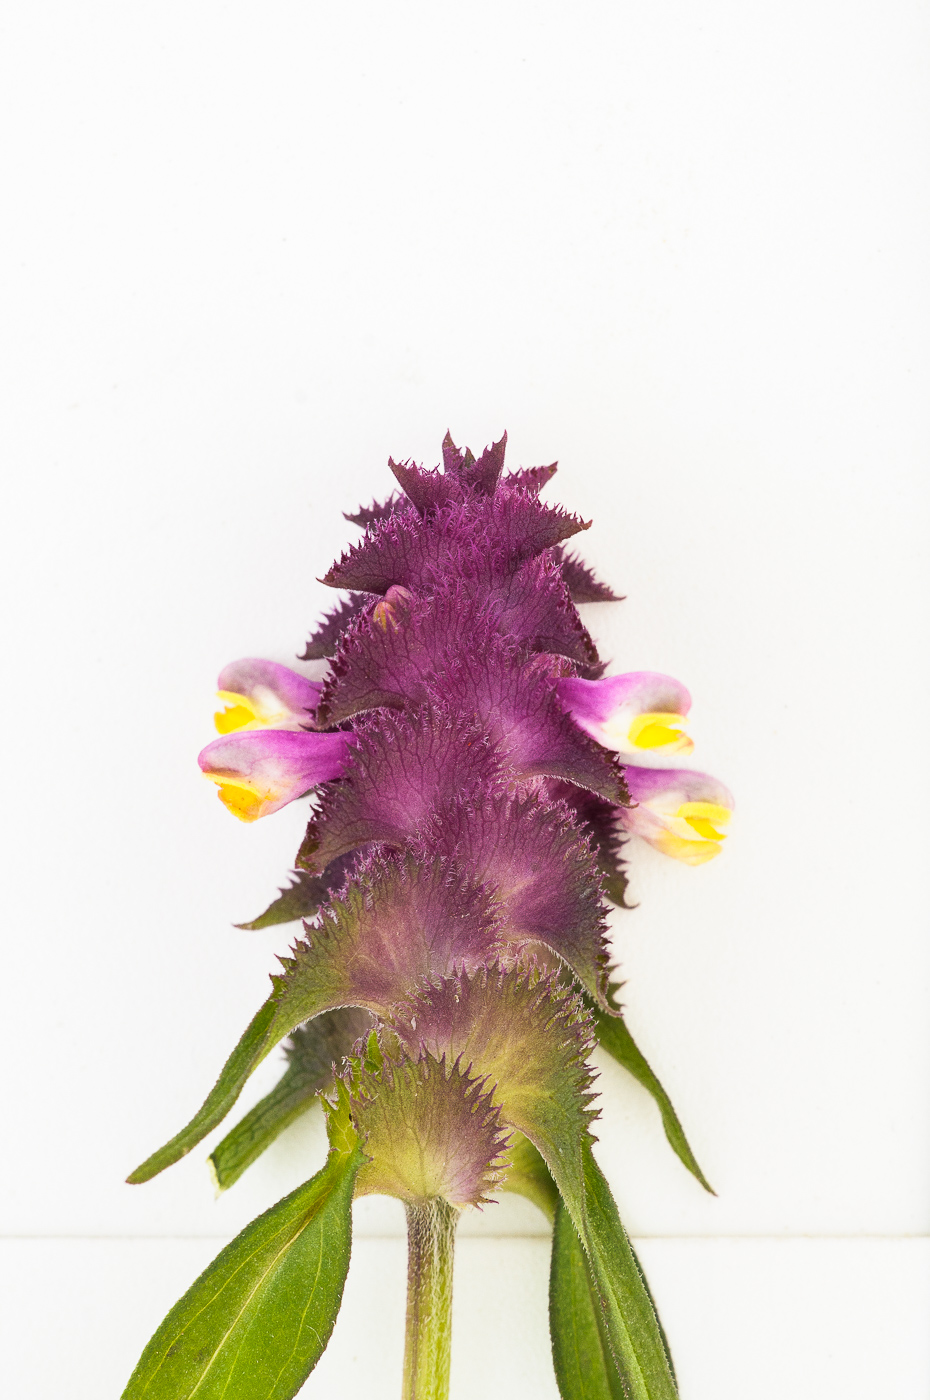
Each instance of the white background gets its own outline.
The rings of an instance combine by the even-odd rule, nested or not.
[[[0,1163],[3,1366],[17,1400],[116,1398],[153,1326],[227,1237],[318,1167],[325,1147],[318,1119],[295,1127],[217,1204],[199,1151],[145,1188],[121,1184],[128,1170],[186,1121],[257,1005],[289,931],[238,932],[283,882],[304,825],[296,807],[248,828],[228,817],[194,763],[211,734],[212,684],[224,662],[248,654],[290,663],[331,592],[315,582],[355,531],[339,513],[388,490],[387,454],[435,464],[444,430],[477,449],[508,428],[510,466],[561,460],[547,497],[595,519],[582,551],[627,601],[584,613],[614,668],[667,670],[693,689],[694,762],[732,785],[739,816],[723,859],[695,871],[631,846],[634,910],[614,920],[630,1025],[668,1089],[719,1197],[706,1197],[667,1149],[652,1101],[615,1067],[604,1066],[600,1157],[647,1266],[673,1343],[685,1400],[923,1400],[930,1389],[928,1206],[927,671],[923,633],[927,363],[927,7],[901,0],[566,3],[41,3],[8,7],[0,25],[3,154],[4,714],[6,973],[2,984],[6,1144]],[[554,1397],[545,1321],[547,1241],[531,1206],[508,1199],[464,1228],[457,1277],[454,1397]],[[367,1201],[356,1212],[357,1245],[343,1316],[307,1397],[399,1393],[404,1262],[395,1203]],[[275,1079],[273,1062],[249,1086],[246,1107]]]

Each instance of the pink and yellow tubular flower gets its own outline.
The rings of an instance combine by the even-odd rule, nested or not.
[[[694,742],[683,732],[692,698],[686,688],[674,678],[656,672],[634,672],[595,680],[564,678],[558,682],[557,691],[559,700],[575,722],[598,743],[623,755],[625,761],[632,764],[648,763],[658,757],[682,756],[691,752]]]
[[[734,798],[723,784],[708,774],[678,769],[653,769],[631,766],[624,771],[627,786],[636,807],[617,809],[619,821],[626,830],[642,837],[661,852],[691,865],[702,864],[720,853],[734,805]]]
[[[259,658],[245,658],[226,665],[218,679],[218,695],[227,707],[214,715],[217,731],[224,735],[238,730],[275,729],[298,730],[312,725],[313,717],[323,685],[308,680],[281,664]]]
[[[250,822],[275,812],[319,784],[342,776],[355,736],[344,732],[320,733],[271,728],[233,733],[212,742],[199,755],[198,762],[205,775],[218,784],[220,801],[239,819]]]
[[[341,777],[355,736],[344,732],[321,733],[308,730],[323,686],[310,681],[278,663],[250,657],[230,664],[220,673],[218,694],[228,707],[214,716],[221,737],[206,746],[197,759],[203,773],[218,785],[221,802],[238,818],[248,823],[276,811],[320,783]]]

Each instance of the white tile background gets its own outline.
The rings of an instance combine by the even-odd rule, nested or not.
[[[668,1153],[650,1100],[606,1064],[600,1155],[662,1303],[687,1400],[927,1396],[928,1182],[925,657],[923,637],[927,351],[927,7],[902,0],[533,4],[94,3],[37,2],[4,14],[0,50],[3,216],[4,655],[6,972],[2,995],[7,1144],[0,1158],[4,1365],[18,1398],[115,1397],[150,1330],[223,1240],[316,1167],[324,1150],[318,1121],[301,1123],[216,1204],[198,1152],[144,1189],[121,1185],[128,1169],[186,1120],[264,993],[282,930],[247,935],[228,926],[259,911],[289,866],[303,823],[295,808],[248,828],[228,819],[192,763],[209,736],[213,680],[239,654],[291,660],[330,592],[315,582],[353,532],[338,513],[388,488],[387,453],[435,462],[444,428],[478,448],[508,427],[512,465],[562,460],[549,496],[595,519],[583,550],[628,601],[588,613],[617,669],[657,668],[680,676],[694,692],[695,762],[731,783],[740,815],[725,859],[690,871],[641,846],[632,854],[636,910],[615,920],[630,1023],[674,1099],[719,1198],[706,1197]],[[545,1331],[546,1245],[530,1207],[510,1200],[471,1224],[459,1250],[456,1397],[553,1395]],[[394,1204],[364,1202],[344,1316],[307,1396],[397,1392],[403,1269]],[[275,1064],[264,1066],[243,1104],[265,1092]]]

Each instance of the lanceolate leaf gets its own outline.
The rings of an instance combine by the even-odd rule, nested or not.
[[[245,1081],[281,1036],[272,1037],[278,1009],[270,997],[253,1019],[227,1061],[216,1084],[199,1111],[185,1128],[132,1172],[126,1180],[132,1185],[147,1181],[184,1156],[221,1122],[238,1097]]]
[[[542,1156],[525,1135],[515,1131],[512,1136],[508,1151],[510,1167],[500,1185],[499,1190],[522,1195],[538,1207],[552,1224],[559,1201],[558,1190]]]
[[[588,1143],[582,1148],[584,1183],[584,1211],[582,1220],[574,1219],[575,1226],[583,1240],[596,1290],[603,1306],[603,1330],[623,1382],[627,1400],[675,1400],[678,1393],[664,1335],[637,1260],[621,1222],[608,1185],[594,1159]]]
[[[210,1155],[209,1161],[217,1188],[221,1191],[228,1189],[285,1129],[313,1106],[323,1085],[318,1085],[314,1079],[308,1080],[291,1064],[273,1089],[227,1134]]]
[[[604,1312],[592,1279],[583,1247],[567,1210],[560,1204],[556,1210],[553,1237],[549,1295],[549,1315],[554,1367],[562,1400],[625,1400],[625,1391],[607,1340]]]
[[[683,1164],[710,1194],[716,1194],[704,1175],[688,1143],[683,1129],[667,1093],[637,1046],[623,1017],[607,1015],[593,1006],[598,1040],[605,1050],[636,1078],[651,1094],[659,1107],[666,1136],[672,1148]]]
[[[337,962],[325,956],[325,948],[315,959],[310,945],[300,944],[297,949],[303,957],[285,960],[286,975],[272,979],[275,989],[251,1022],[225,1064],[216,1083],[199,1110],[185,1127],[130,1174],[127,1180],[130,1184],[141,1184],[175,1163],[188,1153],[226,1117],[251,1075],[275,1046],[300,1023],[353,1000],[347,991],[347,979]]]
[[[351,1248],[351,1204],[355,1178],[365,1158],[357,1145],[349,1155],[333,1151],[321,1173],[259,1217],[224,1250],[170,1312],[143,1353],[122,1400],[288,1400],[297,1393],[326,1346],[339,1309]]]
[[[673,1379],[677,1385],[677,1376],[667,1336],[660,1317],[644,1270],[631,1240],[627,1241],[634,1262],[639,1273],[650,1304],[654,1312],[667,1364]]]
[[[626,1400],[627,1392],[614,1360],[608,1336],[606,1316],[584,1249],[565,1206],[560,1205],[555,1217],[549,1291],[551,1336],[555,1371],[563,1400]],[[660,1319],[655,1317],[671,1376],[675,1378],[674,1366]],[[654,1301],[631,1243],[630,1251],[654,1310]]]
[[[471,966],[488,957],[498,942],[491,898],[479,887],[466,883],[439,858],[427,866],[389,855],[371,857],[340,897],[325,908],[318,925],[292,948],[293,956],[281,959],[285,974],[273,978],[274,991],[254,1018],[222,1070],[216,1085],[190,1123],[128,1177],[130,1184],[143,1183],[184,1156],[225,1118],[251,1074],[279,1041],[301,1023],[340,1006],[362,1007],[377,1013],[385,1012],[409,987],[426,978],[447,976],[455,966]]]
[[[369,1013],[352,1008],[342,1008],[322,1015],[296,1030],[285,1046],[288,1063],[286,1071],[274,1089],[257,1104],[215,1148],[209,1159],[219,1189],[224,1190],[231,1186],[242,1174],[288,1126],[313,1106],[319,1094],[332,1084],[336,1067],[350,1051],[354,1043],[370,1029],[372,1022]]]

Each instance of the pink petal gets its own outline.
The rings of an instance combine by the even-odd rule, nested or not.
[[[260,689],[270,691],[296,718],[309,722],[316,707],[323,686],[299,675],[284,665],[260,658],[245,658],[230,663],[221,671],[217,684],[219,690],[251,697]]]
[[[623,770],[629,792],[635,802],[644,804],[658,799],[662,800],[662,805],[674,809],[686,802],[706,802],[715,803],[732,810],[735,805],[732,795],[725,785],[709,774],[680,769],[654,769],[630,765]]]
[[[687,715],[691,705],[691,695],[679,681],[661,673],[645,671],[605,677],[596,681],[577,678],[564,678],[558,682],[557,693],[560,701],[575,721],[589,732],[608,721],[620,710],[628,707],[635,713],[672,713]]]
[[[233,783],[247,783],[258,795],[259,805],[254,815],[262,816],[278,810],[316,785],[342,776],[355,736],[348,733],[311,733],[300,731],[266,729],[235,732],[215,740],[200,753],[198,760],[200,769],[217,781],[227,778]]]

